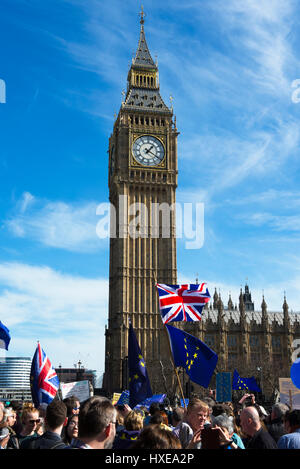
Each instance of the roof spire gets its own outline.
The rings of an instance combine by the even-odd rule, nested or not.
[[[140,32],[140,36],[139,40],[138,47],[135,58],[133,60],[133,64],[139,66],[144,67],[157,68],[152,58],[149,50],[147,44],[145,36],[144,28],[144,24],[145,20],[144,21],[145,14],[142,5],[140,15],[141,18],[140,21],[141,27]]]
[[[141,5],[141,9],[140,16],[141,16],[140,23],[142,26],[144,23],[144,17],[146,16],[143,9],[143,5]]]

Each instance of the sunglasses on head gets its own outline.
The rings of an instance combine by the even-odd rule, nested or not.
[[[33,424],[36,423],[40,423],[40,419],[32,419],[28,421],[30,422],[29,423]]]

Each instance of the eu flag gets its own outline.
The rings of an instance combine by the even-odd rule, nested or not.
[[[0,320],[0,348],[2,348],[8,350],[8,346],[11,339],[9,331],[9,330]]]
[[[240,377],[237,371],[238,370],[234,370],[233,376],[232,389],[237,390],[241,390],[246,389],[244,390],[252,391],[261,392],[261,390],[257,384],[255,379],[254,377],[248,378],[244,378]]]
[[[131,323],[129,329],[128,348],[128,357],[129,379],[129,392],[130,390],[129,399],[129,404],[132,409],[138,404],[147,398],[153,395],[150,384],[144,360],[139,346]]]
[[[170,340],[175,366],[185,368],[186,372],[192,381],[206,388],[207,388],[217,364],[218,359],[218,355],[199,339],[181,330],[171,326],[166,325]]]
[[[122,392],[120,397],[116,405],[125,405],[125,404],[129,405],[129,392],[130,391],[126,390]]]

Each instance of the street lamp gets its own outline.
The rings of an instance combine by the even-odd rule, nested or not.
[[[261,372],[260,373],[260,378],[261,392],[263,396],[263,373],[262,375],[263,371],[263,369],[260,365],[260,367],[257,367],[257,371]]]

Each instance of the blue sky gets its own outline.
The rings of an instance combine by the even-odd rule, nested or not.
[[[135,1],[103,0],[2,0],[0,24],[1,61],[0,78],[6,83],[6,104],[0,103],[1,138],[0,157],[0,319],[11,330],[12,338],[9,355],[32,356],[38,339],[55,366],[72,366],[80,358],[86,366],[102,372],[104,361],[104,329],[107,319],[108,272],[109,261],[108,241],[96,237],[97,204],[108,201],[108,139],[113,127],[114,116],[119,110],[129,65],[138,43],[140,3]],[[238,302],[239,289],[247,279],[254,298],[256,310],[260,308],[263,289],[270,312],[281,310],[284,290],[292,311],[300,311],[300,194],[299,129],[300,103],[294,102],[292,82],[300,78],[299,43],[299,4],[290,0],[214,0],[175,2],[144,1],[146,38],[153,57],[158,57],[161,93],[167,105],[171,94],[180,134],[178,141],[178,202],[203,202],[205,206],[205,242],[200,250],[186,250],[185,240],[177,240],[178,282],[193,281],[198,273],[199,280],[207,281],[211,293],[218,287],[225,303],[230,291],[234,302]]]

